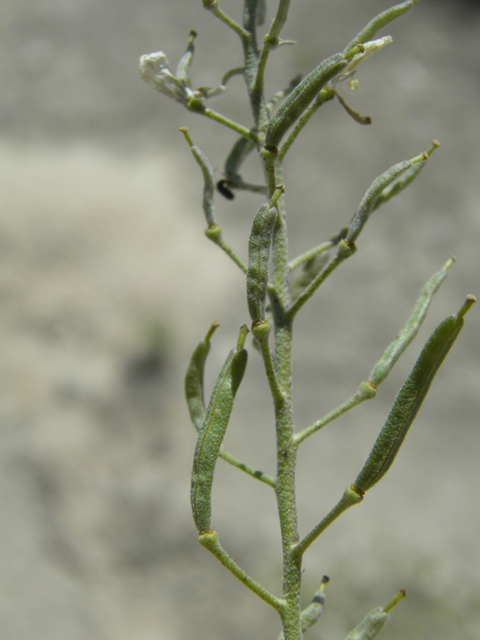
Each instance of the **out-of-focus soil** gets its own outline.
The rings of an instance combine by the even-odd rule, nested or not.
[[[209,640],[278,637],[277,617],[198,546],[189,506],[189,476],[195,437],[183,401],[183,376],[190,353],[215,318],[220,322],[208,362],[208,390],[247,315],[242,274],[204,236],[200,174],[178,129],[187,124],[194,141],[210,156],[218,175],[235,136],[151,90],[138,76],[138,56],[162,48],[175,66],[192,27],[198,31],[193,85],[216,85],[226,70],[242,62],[237,37],[194,1],[5,0],[0,14],[0,168],[2,200],[0,228],[0,497],[0,636],[2,640]],[[436,298],[418,338],[380,389],[378,397],[319,433],[300,453],[298,483],[300,528],[304,533],[334,504],[358,472],[421,345],[443,317],[460,309],[466,293],[479,294],[480,196],[480,72],[478,46],[480,14],[472,3],[424,0],[379,35],[392,34],[394,42],[364,65],[356,93],[342,89],[352,108],[373,118],[371,127],[360,127],[335,103],[324,106],[300,140],[285,169],[292,256],[331,236],[347,223],[370,182],[390,165],[424,151],[435,137],[442,143],[413,187],[374,214],[358,242],[358,253],[323,287],[298,321],[294,354],[296,423],[301,429],[351,396],[405,321],[424,282],[454,253],[458,260]],[[478,497],[480,350],[478,311],[474,308],[392,470],[363,502],[331,527],[305,557],[304,592],[307,603],[323,574],[330,575],[326,613],[309,638],[343,638],[365,613],[404,587],[409,596],[394,613],[384,638],[475,640],[480,634],[480,509]],[[280,544],[273,492],[221,463],[216,473],[213,521],[227,550],[256,578],[276,592],[280,590]],[[380,0],[307,2],[292,2],[284,37],[299,43],[272,53],[270,93],[345,45],[372,16],[390,4]],[[255,466],[274,473],[272,412],[259,358],[252,348],[247,378],[240,391],[226,445]],[[262,199],[240,193],[233,203],[217,197],[217,214],[227,237],[245,257],[250,219]],[[234,78],[213,107],[249,125],[240,79]],[[241,1],[225,0],[223,7],[237,18]]]

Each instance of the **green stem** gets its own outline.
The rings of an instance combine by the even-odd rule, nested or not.
[[[293,318],[302,307],[312,296],[318,288],[325,280],[341,263],[355,252],[356,248],[353,243],[349,243],[345,240],[342,240],[339,244],[339,250],[337,254],[315,278],[310,284],[299,296],[291,306],[288,311],[290,317]]]
[[[340,241],[344,236],[348,230],[348,228],[330,240],[321,244],[298,256],[294,259],[289,262],[289,268],[291,272],[303,264],[311,260],[316,256],[321,253],[328,251],[335,246],[337,246]]]
[[[218,246],[239,266],[241,270],[245,273],[247,272],[247,265],[223,239],[222,236],[222,230],[219,225],[215,224],[208,227],[205,231],[205,235],[213,242]]]
[[[241,135],[251,140],[258,145],[259,143],[257,134],[249,129],[231,120],[225,116],[209,108],[205,107],[202,101],[196,98],[192,98],[187,105],[187,108],[191,111],[201,114],[235,131]]]
[[[225,450],[221,449],[219,455],[219,457],[234,467],[244,472],[254,478],[274,488],[275,488],[276,482],[275,478],[267,474],[248,465],[240,460],[235,456]]]
[[[288,12],[290,4],[290,0],[280,0],[276,15],[269,32],[268,38],[273,39],[278,39],[281,31],[286,21],[288,16]]]
[[[199,535],[198,540],[200,544],[214,555],[221,563],[227,569],[239,580],[259,597],[275,609],[280,612],[284,610],[285,604],[284,600],[276,597],[249,576],[239,566],[225,551],[220,544],[218,540],[218,534],[214,531],[209,531]]]
[[[214,15],[222,21],[229,27],[237,33],[242,40],[248,38],[248,32],[241,27],[238,23],[229,16],[219,7],[218,0],[204,0],[204,7],[208,10]]]
[[[342,497],[335,507],[294,547],[295,554],[302,557],[307,548],[316,540],[321,533],[345,511],[352,506],[359,503],[363,500],[363,495],[351,484],[345,491]]]
[[[264,362],[266,374],[275,406],[280,406],[285,400],[285,396],[280,386],[276,373],[273,359],[268,338],[264,340],[258,340],[258,342]],[[255,336],[255,328],[252,329]]]
[[[298,120],[280,148],[278,152],[278,161],[281,165],[286,154],[299,134],[319,107],[328,101],[332,100],[335,96],[335,92],[328,89],[323,89],[312,103],[306,110]]]
[[[309,437],[334,420],[347,412],[364,401],[376,397],[376,388],[370,382],[362,382],[356,394],[319,420],[297,433],[294,437],[294,441],[297,446]]]

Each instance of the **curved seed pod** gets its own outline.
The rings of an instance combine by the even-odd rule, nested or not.
[[[269,203],[263,203],[255,215],[249,239],[247,279],[247,302],[252,322],[256,324],[264,321],[266,316],[266,302],[269,268],[270,253],[273,230],[278,214],[276,207],[271,207]]]
[[[191,502],[194,521],[200,533],[211,530],[211,493],[215,466],[230,417],[235,396],[244,374],[246,368],[248,355],[243,345],[248,329],[245,324],[242,328],[237,348],[231,350],[216,381],[207,409],[206,415],[197,440],[194,457],[191,484]]]
[[[379,632],[388,620],[390,616],[384,611],[383,607],[380,606],[373,609],[359,625],[349,633],[345,640],[372,640]]]
[[[464,323],[463,317],[459,316],[449,316],[441,323],[429,338],[411,372],[399,392],[388,417],[379,435],[365,464],[354,483],[355,487],[361,492],[367,491],[383,477],[390,467],[430,387],[432,381],[439,368],[462,328]]]
[[[177,80],[189,83],[190,81],[188,73],[193,58],[194,50],[194,41],[197,36],[197,31],[191,30],[189,35],[189,39],[187,48],[184,54],[180,60],[177,67],[176,72],[176,76]]]
[[[368,219],[373,209],[378,198],[385,188],[389,186],[398,176],[418,162],[428,159],[428,155],[425,153],[412,159],[401,162],[394,165],[373,181],[363,198],[356,213],[355,214],[349,228],[346,238],[347,242],[355,242]]]
[[[204,372],[206,360],[210,349],[210,339],[213,333],[219,325],[218,322],[214,322],[204,339],[197,346],[192,355],[185,378],[185,393],[190,416],[195,428],[199,431],[202,426],[205,416],[204,391]]]
[[[214,197],[215,185],[213,169],[209,160],[205,154],[195,145],[191,146],[191,151],[200,168],[201,168],[204,180],[203,203],[203,209],[207,221],[208,227],[213,227],[216,223],[214,203]]]
[[[399,358],[416,336],[426,316],[433,297],[448,274],[448,271],[456,259],[452,255],[443,266],[441,270],[432,276],[421,290],[420,295],[410,316],[407,322],[395,340],[391,342],[374,367],[368,380],[377,387],[385,379]]]
[[[346,55],[351,52],[356,45],[365,43],[373,38],[376,33],[384,26],[394,19],[400,16],[411,8],[419,0],[407,0],[384,11],[371,20],[364,28],[347,46],[344,51],[345,56]]]
[[[265,147],[270,151],[275,152],[281,139],[288,129],[301,115],[326,84],[330,80],[344,69],[347,65],[349,61],[345,59],[342,53],[336,53],[325,60],[301,81],[289,95],[285,101],[279,108],[269,122],[266,133]]]
[[[376,201],[372,211],[374,211],[393,197],[397,195],[412,183],[424,168],[426,164],[426,160],[423,160],[406,171],[396,180],[391,185],[384,189]],[[440,145],[438,140],[434,140],[432,144],[427,151],[428,158]]]
[[[389,619],[388,612],[397,605],[399,601],[406,597],[406,593],[405,590],[400,590],[385,607],[377,607],[373,609],[359,625],[352,630],[345,640],[370,640],[375,637]]]

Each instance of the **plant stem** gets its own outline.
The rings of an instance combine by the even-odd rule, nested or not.
[[[198,540],[201,545],[209,551],[238,579],[263,600],[278,611],[282,611],[285,607],[285,602],[281,599],[275,596],[246,574],[225,551],[220,544],[218,540],[218,534],[214,531],[209,531],[199,535]]]
[[[276,482],[275,478],[267,474],[248,465],[240,460],[235,456],[222,448],[219,453],[219,457],[234,467],[244,472],[254,478],[274,488],[275,488]]]
[[[335,520],[345,511],[352,506],[359,503],[363,500],[363,495],[353,486],[349,486],[345,491],[342,497],[335,507],[295,546],[294,552],[301,558],[306,550],[331,523]]]
[[[310,436],[318,431],[332,421],[339,417],[364,401],[375,397],[376,393],[375,387],[368,382],[364,382],[360,386],[356,394],[319,420],[299,432],[294,436],[294,440],[297,446]]]

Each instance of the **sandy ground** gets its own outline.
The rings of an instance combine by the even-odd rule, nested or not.
[[[223,160],[235,138],[149,89],[138,77],[139,55],[163,48],[174,65],[184,49],[189,29],[199,31],[194,69],[195,85],[216,85],[225,70],[241,63],[236,38],[194,1],[3,0],[1,9],[0,178],[2,184],[0,298],[0,498],[0,636],[2,640],[210,640],[278,637],[277,618],[198,546],[189,506],[189,477],[195,438],[183,402],[183,377],[190,352],[215,318],[221,322],[213,343],[206,382],[210,387],[247,314],[243,281],[236,269],[203,235],[200,174],[177,128],[185,124],[221,174]],[[443,143],[413,188],[376,214],[362,235],[357,255],[326,285],[299,319],[294,353],[296,423],[301,429],[351,395],[406,319],[421,286],[453,253],[458,260],[436,298],[418,339],[382,387],[377,399],[326,429],[300,453],[298,483],[301,530],[305,533],[335,502],[359,470],[401,384],[429,333],[445,315],[457,311],[467,293],[479,295],[480,193],[480,79],[478,45],[480,15],[470,3],[424,0],[388,30],[395,42],[364,67],[358,92],[348,95],[352,107],[373,117],[372,127],[359,127],[335,104],[326,105],[285,165],[292,256],[329,237],[347,223],[370,182],[391,164],[419,153],[436,137]],[[480,636],[480,508],[478,499],[479,313],[474,308],[391,472],[363,503],[331,528],[306,556],[304,586],[306,603],[324,573],[331,577],[323,623],[308,633],[310,638],[342,638],[369,609],[387,602],[400,587],[409,592],[383,636],[388,638],[475,640]],[[253,576],[278,593],[280,575],[278,526],[271,491],[221,464],[216,475],[213,518],[225,546]],[[342,46],[374,15],[390,4],[379,0],[307,1],[291,5],[291,20],[283,35],[299,44],[281,48],[272,58],[271,93]],[[226,445],[255,466],[274,472],[272,414],[258,356],[253,351]],[[245,256],[249,222],[261,200],[248,193],[231,203],[218,198],[218,215],[228,237]],[[248,124],[250,114],[234,99],[241,82],[233,79],[229,91],[214,107]],[[226,0],[223,7],[238,17],[240,1]]]

